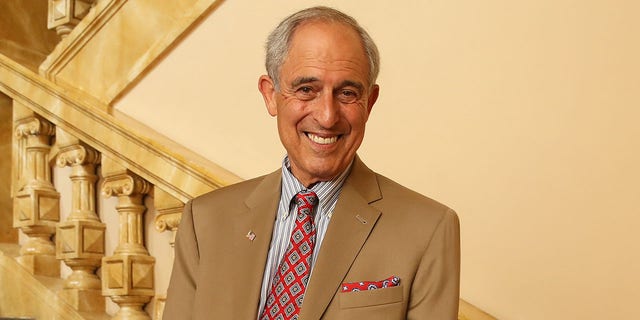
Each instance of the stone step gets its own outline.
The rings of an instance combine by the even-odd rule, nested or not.
[[[0,282],[2,286],[0,293],[0,319],[23,319],[51,320],[55,319],[76,320],[105,320],[111,318],[104,312],[78,312],[57,294],[62,290],[63,280],[55,277],[35,276],[30,273],[16,261],[15,257],[19,254],[19,244],[0,243]]]

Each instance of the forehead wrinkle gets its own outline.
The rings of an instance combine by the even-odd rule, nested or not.
[[[300,59],[299,64],[306,66],[312,67],[314,66],[324,68],[344,68],[354,70],[361,72],[368,72],[367,65],[359,60],[358,55],[342,58],[337,58],[331,53],[320,53],[316,51],[311,50],[295,55],[291,54],[291,58],[296,58]],[[361,58],[365,58],[363,55]]]
[[[323,82],[329,79],[324,79],[325,73],[330,73],[337,72],[341,74],[345,72],[354,72],[348,78],[341,81],[336,87],[352,85],[360,89],[365,87],[364,83],[368,83],[368,69],[366,64],[362,61],[365,57],[362,52],[356,53],[346,56],[335,55],[333,52],[328,52],[324,50],[319,51],[312,48],[305,48],[295,47],[289,53],[283,65],[282,73],[285,74],[282,78],[287,78],[286,74],[295,78],[287,82],[293,87],[306,83]]]

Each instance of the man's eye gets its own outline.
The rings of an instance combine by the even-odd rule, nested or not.
[[[344,103],[351,103],[355,102],[358,98],[358,94],[354,91],[350,90],[341,90],[338,97],[339,100]]]
[[[298,90],[298,92],[306,93],[307,94],[312,92],[312,88],[307,86],[303,87],[300,87]]]
[[[314,98],[316,94],[314,90],[311,86],[304,86],[297,88],[295,92],[296,97],[301,100],[310,100]]]

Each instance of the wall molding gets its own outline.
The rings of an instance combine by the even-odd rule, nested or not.
[[[97,2],[95,6],[89,12],[72,32],[58,44],[54,50],[40,66],[40,73],[50,80],[55,81],[55,77],[100,30],[118,11],[128,0],[103,0]]]
[[[95,5],[70,33],[67,37],[60,42],[39,68],[39,72],[49,80],[62,85],[79,89],[92,96],[108,107],[119,97],[133,86],[162,55],[173,46],[188,29],[196,25],[205,14],[218,6],[223,0],[201,0],[161,1],[98,0]],[[145,18],[140,18],[143,13]]]

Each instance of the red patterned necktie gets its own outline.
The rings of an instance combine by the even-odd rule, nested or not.
[[[265,308],[259,320],[280,320],[297,319],[302,303],[311,270],[311,263],[316,237],[316,231],[314,223],[313,210],[319,201],[314,191],[305,190],[295,195],[298,207],[295,226],[292,232],[288,248],[278,268],[267,296]]]

